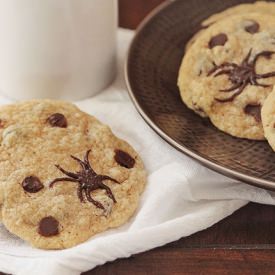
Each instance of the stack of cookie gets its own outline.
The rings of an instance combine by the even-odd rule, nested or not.
[[[275,81],[275,3],[262,1],[251,4],[244,4],[234,7],[212,16],[202,23],[201,31],[194,35],[187,45],[186,50],[179,73],[178,84],[182,99],[187,106],[203,117],[208,117],[217,128],[233,136],[256,140],[269,139],[274,135],[273,139],[275,144],[275,116],[272,115],[272,111],[275,106],[275,91],[272,92]]]
[[[0,163],[1,167],[0,180],[0,198],[2,221],[9,231],[27,241],[37,248],[54,249],[68,248],[80,243],[97,233],[124,223],[131,217],[137,207],[138,201],[145,184],[145,172],[141,159],[130,145],[114,136],[109,127],[102,124],[96,119],[81,111],[73,105],[68,103],[45,100],[27,102],[1,107],[0,112],[0,138],[1,144]]]

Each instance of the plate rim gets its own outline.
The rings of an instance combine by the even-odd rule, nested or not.
[[[247,175],[243,173],[235,171],[222,165],[213,162],[199,155],[176,141],[167,134],[159,127],[153,121],[147,114],[139,103],[134,91],[131,86],[129,74],[130,60],[131,53],[135,44],[135,42],[138,38],[140,34],[147,25],[150,24],[153,19],[158,16],[159,13],[178,0],[167,0],[152,10],[142,21],[139,25],[135,32],[135,34],[130,44],[126,55],[126,59],[124,65],[124,76],[127,89],[130,98],[136,109],[145,122],[164,140],[170,145],[178,151],[197,161],[204,166],[218,173],[231,178],[239,180],[250,185],[274,191],[275,189],[275,184],[274,182],[257,177]]]

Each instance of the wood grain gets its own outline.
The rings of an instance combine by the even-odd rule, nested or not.
[[[227,218],[208,229],[197,233],[188,237],[159,248],[133,256],[127,259],[120,259],[96,268],[93,270],[85,273],[85,275],[130,274],[207,274],[274,274],[275,266],[275,207],[250,203]]]
[[[93,272],[86,273],[86,275],[93,275],[117,274],[121,275],[136,274],[140,275],[149,274],[163,275],[180,274],[248,274],[274,274],[274,265],[273,260],[275,256],[275,251],[261,250],[257,251],[253,250],[239,250],[235,249],[231,250],[215,249],[184,249],[180,251],[176,251],[173,249],[157,249],[151,252],[142,254],[137,257],[132,257],[126,261],[118,261],[104,266],[100,268],[96,268]]]

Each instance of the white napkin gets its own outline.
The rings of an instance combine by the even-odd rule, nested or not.
[[[75,275],[101,264],[160,246],[209,227],[232,213],[250,201],[268,204],[275,204],[275,198],[274,193],[250,186],[225,177],[207,169],[191,159],[172,148],[150,129],[136,111],[128,96],[123,78],[123,65],[130,40],[133,36],[133,32],[119,29],[119,72],[116,80],[113,85],[97,96],[77,103],[81,109],[97,117],[103,122],[110,125],[115,133],[120,137],[129,141],[139,153],[144,161],[149,174],[147,186],[141,200],[139,208],[134,217],[122,227],[99,234],[88,241],[73,248],[60,251],[45,251],[32,248],[26,243],[7,232],[4,226],[0,226],[0,270],[8,273],[24,275],[34,274],[39,275],[49,274],[54,275]],[[7,103],[8,99],[0,98],[0,103]]]

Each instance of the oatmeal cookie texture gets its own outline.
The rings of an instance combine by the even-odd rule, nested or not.
[[[255,3],[239,4],[241,5],[234,6],[227,9],[219,13],[214,14],[212,15],[201,23],[201,27],[199,31],[190,39],[186,46],[186,50],[188,50],[193,43],[197,40],[204,31],[206,29],[210,26],[229,16],[236,15],[238,15],[250,13],[255,13],[255,12],[263,14],[274,15],[275,13],[275,2],[257,1]],[[247,22],[246,28],[247,30],[248,31],[252,33],[256,31],[259,27],[259,25],[255,22]]]
[[[178,83],[182,99],[188,107],[202,116],[209,117],[213,124],[219,129],[233,136],[244,138],[259,140],[264,139],[263,127],[261,122],[260,111],[263,104],[266,98],[272,90],[272,87],[275,83],[275,19],[272,15],[257,13],[244,13],[244,14],[229,16],[212,25],[202,33],[186,53],[183,59],[181,67],[179,72]]]
[[[274,151],[275,151],[275,88],[272,89],[274,90],[270,94],[267,99],[264,103],[261,111],[262,123],[263,123],[264,133],[267,140]]]
[[[137,207],[139,198],[145,186],[146,175],[142,161],[138,155],[128,143],[114,136],[109,127],[101,123],[93,117],[81,111],[75,106],[69,103],[46,100],[37,100],[0,107],[1,126],[0,131],[1,143],[0,164],[2,168],[0,176],[2,220],[7,229],[28,242],[35,247],[47,249],[59,249],[71,247],[85,241],[95,234],[123,224],[132,216]]]

